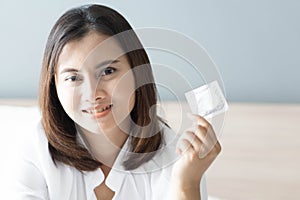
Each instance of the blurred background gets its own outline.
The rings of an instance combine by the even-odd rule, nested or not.
[[[36,0],[16,1],[1,0],[0,24],[1,28],[0,47],[0,105],[36,105],[40,70],[45,43],[51,28],[60,15],[70,8],[89,3],[98,3],[112,7],[124,15],[134,28],[154,27],[173,30],[190,38],[202,46],[213,60],[223,81],[226,97],[229,103],[229,110],[223,120],[222,136],[220,139],[223,149],[221,154],[209,169],[207,173],[208,194],[212,197],[231,200],[270,199],[300,199],[300,154],[300,122],[300,81],[299,77],[300,71],[300,0],[248,0],[242,1],[234,0],[220,1],[212,0],[174,1],[170,0],[160,1],[156,0],[148,1],[131,0],[127,1],[84,1],[64,0],[40,1]],[[149,51],[151,61],[176,68],[188,65],[173,55]],[[176,115],[176,105],[168,103],[167,108],[169,117]],[[164,90],[160,90],[160,95],[162,100],[170,101],[175,100]],[[174,77],[166,71],[161,71],[160,76],[172,81]],[[180,84],[173,81],[173,86],[180,88]],[[203,82],[196,79],[189,80],[194,83]],[[3,120],[8,116],[0,112]],[[9,109],[4,109],[8,113],[12,113]],[[175,118],[172,122],[176,124]]]
[[[300,80],[298,76],[300,72],[300,22],[300,2],[296,0],[263,0],[241,1],[236,0],[218,1],[173,1],[169,0],[163,1],[144,1],[133,0],[129,1],[93,1],[115,8],[127,18],[134,28],[153,27],[165,28],[177,31],[191,38],[203,46],[216,64],[223,79],[226,91],[227,99],[232,102],[269,102],[296,103],[300,101]],[[70,8],[91,2],[89,1],[59,0],[45,1],[30,0],[26,1],[1,1],[0,24],[1,28],[0,47],[1,62],[0,67],[0,98],[36,98],[42,57],[47,37],[53,24],[63,12]],[[158,59],[163,64],[176,65],[171,56],[158,57],[149,55],[153,59]],[[165,99],[169,99],[163,91],[160,95]]]

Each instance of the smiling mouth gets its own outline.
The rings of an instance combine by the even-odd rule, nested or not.
[[[96,107],[95,109],[81,110],[84,112],[90,114],[94,114],[101,113],[109,109],[114,105],[112,104],[109,105],[101,108],[96,109],[98,108]]]

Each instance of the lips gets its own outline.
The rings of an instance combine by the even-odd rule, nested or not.
[[[82,111],[89,114],[94,114],[92,115],[99,113],[101,113],[109,109],[114,105],[112,104],[107,105],[103,106],[105,105],[98,105],[95,107],[90,108],[83,110]]]

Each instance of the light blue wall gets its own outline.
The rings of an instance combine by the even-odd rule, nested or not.
[[[300,75],[300,0],[247,0],[243,1],[235,0],[218,1],[214,0],[206,1],[202,0],[186,1],[165,1],[153,0],[149,1],[131,0],[127,1],[95,1],[111,6],[123,14],[135,28],[146,27],[158,27],[176,30],[191,37],[204,46],[217,65],[224,81],[228,101],[257,102],[300,102]],[[0,79],[0,98],[13,98],[17,97],[28,98],[34,98],[37,94],[40,66],[45,42],[49,32],[55,21],[63,12],[72,7],[91,2],[70,0],[36,1],[31,0],[23,1],[6,1],[1,1],[0,23],[1,31],[0,44],[1,68]],[[166,59],[166,63],[172,63],[172,61]]]

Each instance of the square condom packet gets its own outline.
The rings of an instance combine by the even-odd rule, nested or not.
[[[192,112],[194,114],[198,114],[206,119],[212,118],[217,115],[225,112],[228,110],[228,106],[227,102],[219,85],[217,81],[214,81],[210,83],[197,88],[185,93],[185,96]]]

